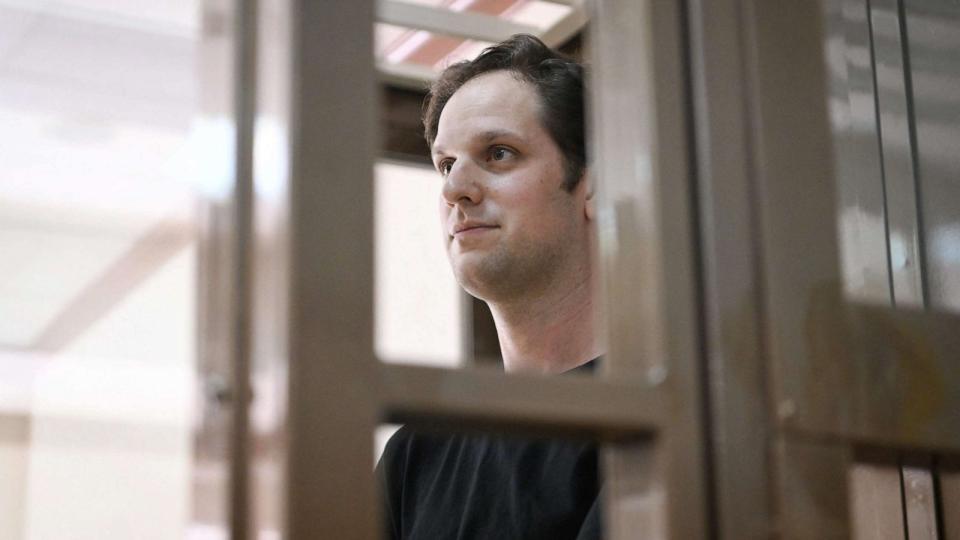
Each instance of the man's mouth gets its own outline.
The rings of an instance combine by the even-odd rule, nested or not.
[[[496,229],[496,227],[490,226],[479,226],[461,230],[455,233],[455,238],[465,238],[470,237],[477,236],[490,231]]]
[[[452,236],[457,237],[461,237],[477,235],[486,232],[488,232],[499,227],[495,225],[480,223],[475,223],[465,222],[454,226]]]

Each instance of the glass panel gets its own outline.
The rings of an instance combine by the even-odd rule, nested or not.
[[[943,309],[960,310],[960,162],[957,158],[957,151],[960,146],[960,60],[956,53],[960,44],[960,6],[955,2],[944,0],[927,0],[919,2],[905,2],[907,41],[915,123],[916,165],[923,240],[925,245],[925,268],[928,305]]]
[[[200,0],[119,2],[70,0],[59,2],[4,2],[0,9],[0,146],[4,152],[0,171],[0,314],[0,487],[0,538],[17,540],[42,538],[105,539],[201,537],[220,526],[219,494],[204,491],[194,449],[199,414],[197,366],[199,237],[197,207],[208,187],[223,184],[222,159],[229,159],[221,135],[229,132],[229,115],[212,122],[204,120],[200,67],[205,45]]]
[[[866,0],[832,0],[826,3],[826,48],[829,71],[829,97],[838,189],[841,261],[846,295],[861,301],[888,304],[891,298],[884,202],[884,179],[881,161],[872,56],[871,30]]]

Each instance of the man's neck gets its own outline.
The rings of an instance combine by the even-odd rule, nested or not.
[[[490,307],[496,324],[505,370],[511,372],[560,373],[577,367],[601,355],[603,350],[597,326],[593,287],[589,273],[571,286],[553,288],[557,293],[507,304],[490,302]]]

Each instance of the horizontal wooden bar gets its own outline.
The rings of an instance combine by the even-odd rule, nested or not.
[[[508,374],[496,368],[446,369],[404,365],[382,364],[380,375],[380,400],[383,420],[388,422],[418,424],[427,427],[438,426],[447,429],[490,429],[552,435],[584,436],[604,440],[620,440],[650,436],[660,428],[664,414],[666,393],[660,389],[609,381],[585,375],[544,376]]]
[[[807,346],[811,352],[807,384],[797,386],[799,392],[792,397],[796,406],[783,408],[781,418],[785,426],[868,444],[906,448],[955,451],[960,449],[960,314],[853,304],[838,305],[832,309],[825,303],[820,306],[813,306],[808,314]]]
[[[438,74],[430,68],[422,65],[407,63],[393,63],[382,61],[376,63],[377,74],[381,82],[408,90],[425,91],[436,78]]]
[[[576,8],[581,7],[585,4],[585,0],[543,0],[546,2],[574,7]]]
[[[519,33],[536,34],[538,29],[532,26],[518,24],[506,19],[477,13],[459,12],[444,8],[427,6],[394,0],[380,0],[377,4],[377,20],[384,23],[433,32],[446,35],[489,42],[499,42]]]
[[[571,5],[571,9],[562,19],[539,35],[543,42],[549,46],[555,48],[561,46],[569,41],[583,29],[588,20],[588,15],[582,4],[578,5]]]

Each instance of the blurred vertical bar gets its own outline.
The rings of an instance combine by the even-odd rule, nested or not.
[[[706,349],[709,384],[710,446],[715,516],[713,538],[766,540],[776,528],[774,508],[771,503],[769,394],[760,320],[760,276],[757,270],[758,256],[754,239],[755,214],[752,203],[750,159],[752,148],[750,141],[741,4],[734,0],[690,0],[689,5],[691,63],[697,159],[697,179]]]
[[[235,127],[234,202],[233,206],[234,240],[233,281],[235,305],[232,315],[233,360],[231,385],[234,393],[231,438],[231,474],[230,511],[231,539],[236,540],[247,540],[251,537],[250,484],[251,444],[249,420],[251,397],[250,367],[253,296],[253,152],[256,91],[257,0],[236,0],[235,37],[233,50],[235,66],[233,100]]]
[[[876,77],[878,121],[881,139],[886,201],[891,284],[895,305],[922,307],[924,303],[922,257],[920,251],[921,243],[917,202],[917,183],[914,173],[914,147],[911,134],[905,51],[905,38],[898,0],[870,0],[870,20],[873,36],[874,72]]]
[[[952,0],[923,0],[900,3],[900,22],[905,64],[908,107],[912,108],[916,189],[919,206],[919,221],[923,267],[928,307],[960,311],[960,184],[956,181],[960,174],[960,54],[960,4]]]
[[[663,385],[669,398],[669,429],[649,444],[611,446],[606,453],[606,516],[610,538],[703,538],[709,533],[704,442],[701,330],[699,322],[693,181],[691,169],[690,108],[685,51],[686,18],[680,1],[597,0],[590,4],[589,51],[594,65],[589,86],[592,131],[591,163],[596,179],[599,259],[609,344],[602,375],[635,381],[638,390]]]
[[[758,0],[744,2],[744,20],[752,141],[755,146],[752,174],[758,223],[755,238],[763,283],[761,308],[765,347],[769,360],[772,408],[778,432],[773,442],[775,499],[781,538],[846,538],[850,537],[846,473],[850,455],[848,445],[805,435],[795,427],[805,421],[815,425],[843,413],[821,405],[829,400],[826,396],[843,391],[843,365],[835,355],[825,354],[818,348],[831,338],[810,339],[810,328],[839,311],[841,278],[837,244],[835,182],[826,95],[828,82],[824,59],[824,25],[822,3]]]
[[[905,114],[909,120],[904,127],[906,140],[904,174],[911,182],[904,182],[903,204],[910,205],[904,209],[902,223],[891,223],[891,246],[905,237],[916,240],[915,246],[908,242],[905,256],[892,258],[891,263],[895,273],[902,272],[908,284],[895,290],[897,305],[907,304],[941,309],[960,310],[960,217],[960,192],[956,180],[960,170],[960,115],[956,114],[960,101],[960,60],[955,53],[960,43],[960,6],[955,2],[936,0],[924,2],[885,1],[896,14],[896,34],[903,61],[898,71],[905,96]],[[941,494],[945,500],[937,501],[936,480],[928,458],[912,456],[909,465],[904,467],[904,493],[910,537],[914,539],[938,538],[936,507],[955,516],[941,516],[940,522],[956,519],[960,499],[948,500],[950,490]],[[942,485],[950,485],[956,472],[945,472],[939,480]],[[894,226],[904,229],[898,236]]]
[[[878,83],[875,17],[877,0],[829,0],[827,4],[827,58],[829,73],[831,122],[836,158],[836,174],[840,205],[838,209],[845,293],[848,298],[886,305],[891,303],[893,295],[891,281],[887,206],[890,197],[887,192],[886,175],[900,173],[884,169],[891,166],[887,155],[888,143],[881,138],[879,100],[881,93],[889,99]],[[848,472],[853,537],[861,539],[903,539],[905,534],[904,527],[901,472],[896,455],[876,460],[873,452],[856,452]]]
[[[910,123],[916,196],[919,205],[918,222],[924,291],[927,308],[960,312],[960,185],[957,181],[960,176],[960,54],[960,4],[952,0],[918,0],[907,2],[902,0],[898,3],[908,105],[912,114]],[[942,513],[940,520],[947,538],[960,538],[960,473],[957,468],[947,467],[939,469],[939,478],[929,481],[925,469],[916,472],[924,474],[915,479],[920,487],[940,485],[938,506]],[[912,470],[904,472],[912,481],[916,473]],[[957,456],[944,456],[947,462]],[[919,516],[926,515],[921,506]]]
[[[235,40],[235,4],[227,0],[204,0],[201,5],[201,57],[198,68],[201,92],[201,109],[208,131],[204,136],[210,139],[202,151],[224,148],[228,151],[198,156],[198,159],[223,162],[203,164],[217,176],[199,180],[209,183],[198,212],[199,234],[197,279],[198,287],[198,368],[204,399],[201,405],[201,423],[196,433],[193,499],[193,521],[208,530],[216,530],[219,537],[226,538],[231,528],[233,469],[234,399],[234,312],[236,308],[234,195],[229,173],[235,166],[234,112]]]
[[[322,539],[373,540],[381,531],[374,479],[372,438],[379,410],[376,401],[377,371],[373,345],[373,163],[376,147],[377,100],[373,50],[374,6],[372,0],[291,0],[291,103],[290,266],[288,444],[286,535],[293,540]]]
[[[249,498],[253,537],[266,539],[283,537],[287,483],[285,478],[289,357],[290,219],[290,155],[291,15],[292,5],[286,0],[258,0],[257,13],[256,114],[254,119],[253,162],[253,234],[252,238],[253,284],[250,370],[253,393],[250,409],[250,489]]]

